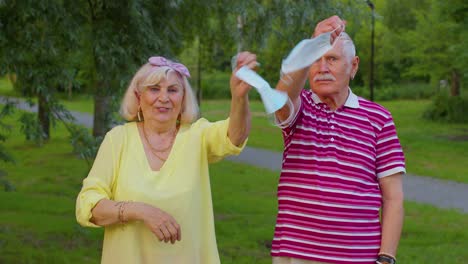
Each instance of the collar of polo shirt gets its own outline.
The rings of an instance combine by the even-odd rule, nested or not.
[[[351,108],[359,108],[359,103],[357,95],[356,96],[348,86],[349,92],[349,94],[344,106]],[[312,91],[312,98],[315,104],[317,104],[322,103],[322,102],[318,96],[314,93]]]

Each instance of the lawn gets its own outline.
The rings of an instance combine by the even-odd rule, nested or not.
[[[75,198],[80,188],[82,179],[86,176],[88,169],[86,162],[77,158],[72,153],[65,130],[60,126],[53,130],[51,141],[41,148],[25,142],[18,129],[14,116],[4,120],[15,127],[5,145],[17,160],[17,164],[8,164],[0,162],[0,167],[8,172],[7,177],[16,188],[15,192],[0,191],[0,220],[0,263],[99,263],[102,238],[102,229],[83,228],[76,224],[74,213]],[[279,173],[240,164],[224,161],[211,166],[212,185],[217,237],[222,263],[234,264],[271,263],[268,247],[272,238],[276,209],[276,186]],[[468,256],[466,249],[468,245],[468,219],[465,214],[407,202],[404,231],[398,255],[399,263],[464,263]]]

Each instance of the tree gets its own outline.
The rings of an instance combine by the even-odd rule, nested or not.
[[[181,46],[180,33],[172,19],[175,15],[181,1],[156,1],[140,0],[118,1],[92,0],[87,1],[81,0],[79,4],[81,17],[85,19],[81,27],[86,28],[88,34],[84,36],[90,44],[88,51],[91,55],[93,67],[96,73],[93,81],[94,107],[94,116],[93,135],[97,137],[104,135],[110,127],[114,111],[121,93],[138,67],[145,62],[148,57],[155,54],[166,56],[174,54]]]
[[[29,97],[37,97],[38,103],[37,121],[33,120],[24,114],[22,120],[29,120],[29,124],[24,124],[25,128],[33,125],[36,139],[40,142],[44,139],[48,139],[50,135],[50,126],[62,112],[62,117],[68,117],[67,113],[63,116],[63,108],[55,98],[56,88],[70,82],[70,77],[68,73],[67,52],[74,47],[76,40],[76,27],[68,12],[69,8],[67,5],[68,1],[53,0],[41,1],[26,0],[20,1],[9,0],[0,2],[0,27],[1,31],[0,44],[0,74],[13,73],[17,76],[15,85],[20,88],[23,94]]]
[[[406,55],[415,61],[408,73],[411,76],[429,76],[434,86],[441,80],[450,80],[451,86],[451,96],[460,96],[461,78],[468,76],[461,76],[461,72],[468,67],[468,50],[466,50],[466,39],[468,35],[468,2],[461,0],[430,0],[430,5],[427,11],[423,10],[415,10],[416,24],[415,29],[407,32],[404,36],[408,44],[413,49]]]
[[[188,18],[197,20],[191,22],[191,29],[190,36],[185,35],[186,40],[195,36],[197,47],[192,46],[191,53],[196,55],[203,70],[208,71],[212,70],[231,71],[231,57],[237,53],[239,49],[252,51],[256,53],[262,65],[259,70],[266,79],[273,83],[278,79],[281,61],[300,40],[310,37],[314,26],[319,20],[336,13],[340,13],[339,9],[334,9],[335,3],[324,1],[297,1],[269,0],[257,1],[244,0],[240,1],[207,1],[201,5],[195,5],[195,10],[201,7],[203,11]],[[188,41],[188,45],[193,44]]]

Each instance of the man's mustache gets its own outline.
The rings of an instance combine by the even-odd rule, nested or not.
[[[333,75],[329,74],[319,74],[321,75],[316,75],[313,79],[314,83],[316,81],[336,81],[335,77]]]

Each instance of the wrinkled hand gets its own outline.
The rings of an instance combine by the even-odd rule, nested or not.
[[[237,57],[237,64],[232,74],[230,79],[230,83],[231,93],[233,97],[245,97],[251,88],[251,86],[235,76],[235,72],[243,66],[247,66],[254,71],[258,64],[256,60],[256,55],[252,53],[246,51],[238,54]]]
[[[145,204],[144,207],[143,220],[147,227],[157,236],[160,241],[168,242],[170,241],[173,245],[177,241],[181,241],[181,231],[180,226],[174,218],[169,214],[158,208]]]
[[[321,34],[332,31],[336,29],[331,35],[332,43],[334,42],[335,38],[339,36],[342,31],[344,30],[344,26],[346,25],[346,21],[335,15],[335,16],[330,17],[318,23],[316,27],[314,32],[313,37],[315,37]]]

